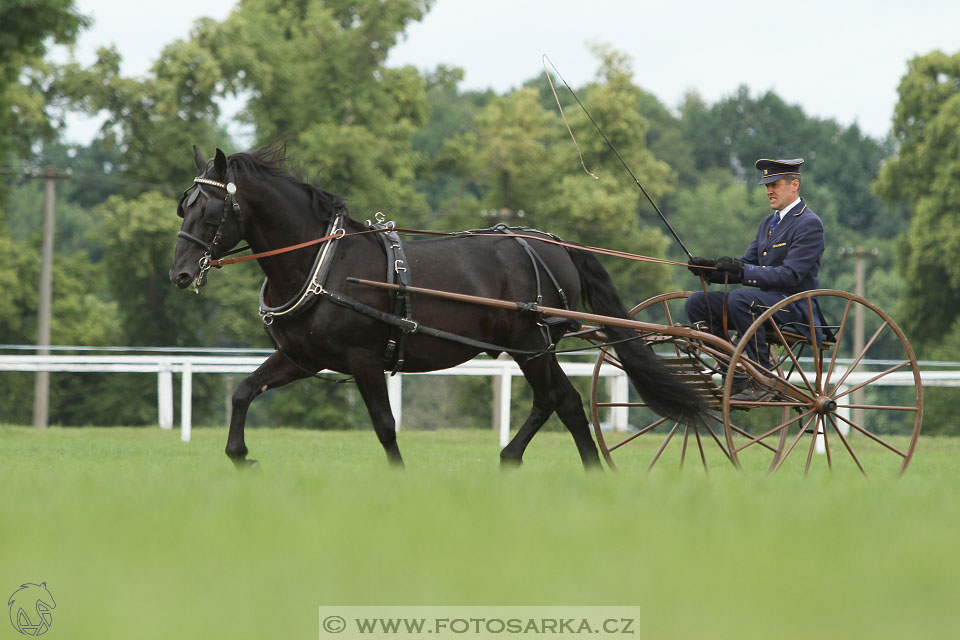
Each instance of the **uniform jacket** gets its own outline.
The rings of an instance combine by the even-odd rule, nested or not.
[[[755,238],[741,258],[744,268],[742,284],[768,291],[774,291],[789,294],[819,288],[818,274],[825,245],[823,224],[802,198],[799,203],[783,215],[772,235],[768,237],[769,224],[775,213],[766,216],[760,224]],[[711,282],[722,283],[727,274],[715,271],[711,276]],[[737,277],[731,275],[729,282],[742,282]]]

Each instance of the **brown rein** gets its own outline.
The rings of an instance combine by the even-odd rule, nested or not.
[[[294,245],[241,257],[211,260],[210,266],[215,267],[273,256],[297,250],[328,241],[333,239],[393,231],[401,233],[420,235],[437,235],[450,237],[469,236],[487,236],[507,238],[523,238],[535,240],[569,248],[587,251],[594,253],[638,261],[680,266],[689,266],[684,262],[680,262],[640,255],[621,251],[575,244],[538,235],[517,233],[507,236],[498,233],[433,231],[401,228],[379,228],[349,233],[341,229],[336,233]]]

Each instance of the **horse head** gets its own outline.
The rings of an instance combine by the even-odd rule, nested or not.
[[[173,264],[169,273],[171,281],[180,288],[192,287],[197,290],[206,283],[206,274],[210,267],[210,261],[218,259],[240,242],[244,235],[244,221],[236,199],[237,187],[229,175],[227,159],[223,152],[218,148],[213,160],[206,160],[195,145],[194,155],[198,173],[191,186],[184,191],[178,205],[177,213],[183,220],[178,236]]]

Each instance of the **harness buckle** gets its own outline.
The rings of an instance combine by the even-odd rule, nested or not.
[[[403,265],[403,261],[399,259],[396,259],[394,265],[394,271],[400,273],[398,272],[403,272],[407,271],[406,267],[401,265]]]

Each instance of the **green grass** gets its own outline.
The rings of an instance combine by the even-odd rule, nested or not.
[[[674,464],[645,475],[640,465],[623,464],[621,473],[584,474],[568,435],[543,432],[531,445],[524,468],[504,473],[498,469],[496,435],[490,431],[401,432],[406,471],[390,470],[372,432],[249,430],[247,442],[263,471],[238,475],[222,453],[225,431],[199,428],[188,445],[161,429],[34,429],[0,426],[0,590],[3,598],[24,582],[47,582],[57,602],[49,638],[317,638],[319,605],[443,604],[630,605],[638,607],[638,638],[852,638],[955,637],[960,597],[959,440],[923,438],[904,478],[889,474],[865,480],[855,474],[816,472],[804,481],[795,470],[766,479],[760,468],[737,472],[717,461],[708,476],[692,463],[681,473]],[[20,637],[3,621],[0,638]]]

